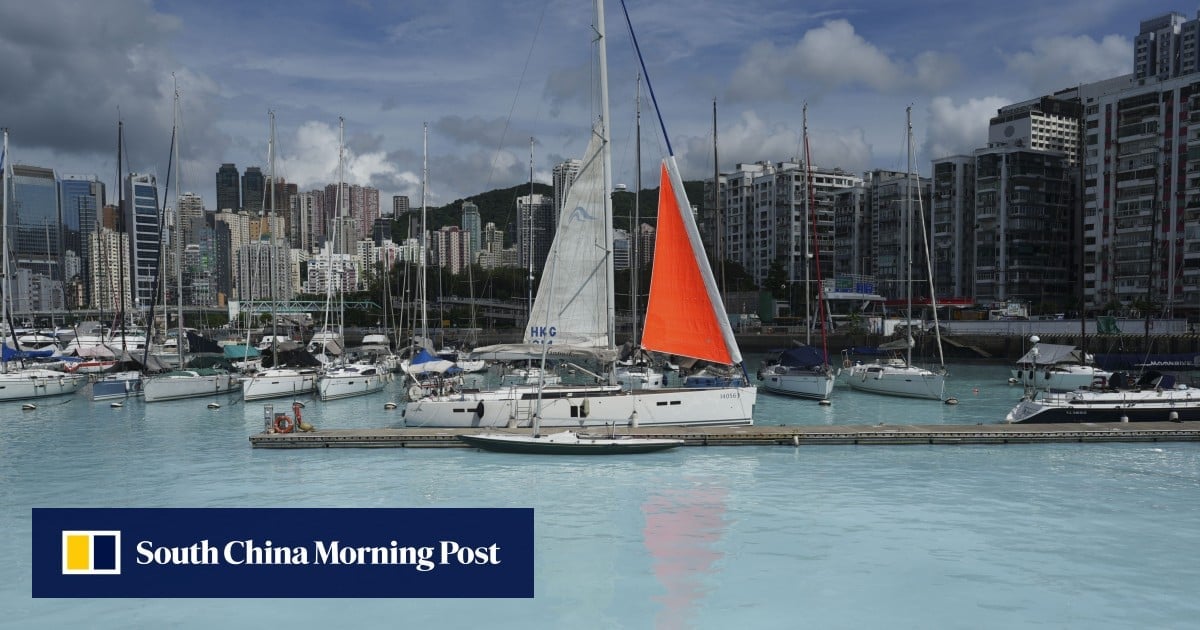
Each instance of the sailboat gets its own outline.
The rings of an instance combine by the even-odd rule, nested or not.
[[[240,380],[228,370],[218,367],[196,367],[184,369],[184,347],[186,338],[183,319],[182,302],[182,230],[180,213],[178,139],[177,134],[173,143],[177,194],[175,208],[175,233],[172,238],[175,244],[176,262],[177,331],[175,337],[175,349],[178,356],[178,369],[144,378],[143,395],[146,402],[155,402],[200,397],[230,392],[240,386]],[[179,115],[179,94],[176,88],[174,105],[176,122]]]
[[[3,148],[0,154],[0,179],[3,189],[0,205],[2,232],[0,239],[2,250],[2,298],[0,302],[0,328],[5,329],[0,341],[0,401],[31,399],[75,393],[89,382],[86,374],[71,374],[43,368],[28,368],[17,366],[10,366],[10,362],[21,359],[25,356],[16,337],[10,316],[10,303],[11,297],[9,281],[8,196],[10,185],[10,166],[7,159],[8,129],[3,129]],[[9,335],[13,335],[13,346],[17,352],[12,352],[7,344]]]
[[[827,403],[834,386],[834,375],[829,364],[823,304],[823,291],[818,291],[817,317],[820,323],[821,339],[822,344],[820,350],[811,345],[812,315],[808,310],[808,296],[812,290],[806,282],[806,344],[782,351],[772,364],[764,366],[758,375],[765,390],[775,393],[818,400]],[[810,220],[810,238],[815,262],[817,286],[822,287],[819,240],[817,231],[818,223],[812,202],[814,195],[807,130],[807,103],[802,109],[805,174],[805,214]],[[812,265],[813,261],[806,258],[806,264]]]
[[[844,368],[841,376],[852,389],[879,394],[955,402],[945,396],[945,374],[944,366],[936,371],[917,366],[912,363],[912,350],[914,343],[912,336],[912,234],[913,210],[912,197],[914,188],[912,163],[913,141],[910,106],[906,110],[908,167],[905,186],[905,216],[904,225],[906,244],[905,248],[907,277],[905,282],[907,302],[905,338],[880,346],[881,350],[892,352],[891,356],[868,363],[855,363]],[[941,355],[940,332],[936,319],[936,303],[933,303],[935,330],[939,355]],[[933,292],[932,274],[929,274],[931,297]],[[923,215],[919,206],[916,211],[923,223]]]
[[[244,401],[249,401],[309,394],[315,391],[318,373],[315,367],[319,362],[297,345],[280,344],[278,335],[272,335],[271,353],[262,357],[263,368],[242,381],[242,396]],[[268,159],[271,182],[271,211],[275,209],[274,196],[276,176],[275,169],[275,135],[274,112],[269,112],[270,136],[268,151]],[[270,282],[272,302],[272,327],[277,320],[275,312],[279,298],[275,294],[277,283],[273,277]],[[242,356],[248,360],[251,347],[247,343]],[[274,239],[276,235],[271,231],[272,258],[275,254]],[[272,275],[277,265],[271,264]],[[229,345],[226,349],[228,357]]]
[[[381,391],[390,377],[390,372],[374,362],[366,361],[346,362],[343,356],[339,356],[323,368],[317,378],[316,387],[320,400],[325,401],[369,394]],[[337,231],[342,229],[343,191],[342,171],[344,162],[344,122],[339,118],[339,181],[338,186],[336,220],[334,230],[334,237],[330,242],[330,255],[333,255],[334,245],[337,241]],[[326,331],[330,330],[329,321],[331,316],[333,284],[333,263],[328,266],[327,287]],[[339,317],[336,329],[340,335],[342,328],[341,300],[339,299]],[[341,288],[339,284],[339,297]]]
[[[407,426],[470,427],[561,427],[566,428],[680,425],[751,425],[757,389],[747,384],[742,358],[703,248],[670,144],[661,165],[657,237],[648,306],[642,334],[642,346],[649,351],[707,361],[741,373],[736,379],[711,379],[703,386],[622,391],[611,369],[616,360],[611,171],[603,1],[597,0],[594,38],[598,48],[600,116],[591,126],[590,139],[580,170],[565,199],[523,342],[475,349],[474,356],[492,360],[544,360],[593,361],[605,366],[606,376],[595,372],[601,382],[592,384],[518,385],[484,392],[464,391],[423,397],[406,405],[404,415]]]

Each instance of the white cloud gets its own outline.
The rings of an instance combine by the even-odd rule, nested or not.
[[[302,190],[321,188],[330,183],[335,183],[339,180],[338,163],[339,138],[337,129],[328,124],[316,121],[307,121],[297,129],[294,141],[286,152],[277,158],[276,168],[281,176],[294,183]],[[377,181],[419,183],[419,177],[401,170],[384,151],[365,151],[359,154],[347,147],[344,152],[344,163],[342,179],[349,184],[375,185]]]
[[[1010,72],[1016,75],[1029,86],[1032,94],[1044,94],[1086,83],[1110,78],[1130,73],[1133,56],[1132,43],[1123,36],[1109,35],[1098,41],[1088,36],[1046,38],[1033,41],[1032,50],[1016,53],[1007,63]]]
[[[921,163],[926,163],[930,160],[960,154],[970,155],[974,149],[986,146],[989,120],[996,115],[998,109],[1012,103],[1011,99],[995,96],[991,96],[978,99],[971,99],[961,104],[956,104],[949,97],[937,97],[932,100],[927,110],[928,115],[925,145],[922,152]]]
[[[744,100],[789,97],[795,90],[793,83],[800,82],[816,85],[823,90],[862,86],[881,92],[918,88],[935,90],[954,78],[958,71],[957,61],[943,54],[929,51],[919,53],[911,60],[893,59],[885,52],[858,34],[850,22],[840,19],[825,22],[821,27],[809,30],[791,47],[781,47],[771,43],[759,43],[753,47],[732,75],[729,97]]]

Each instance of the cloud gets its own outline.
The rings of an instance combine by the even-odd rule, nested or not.
[[[928,90],[940,88],[955,78],[959,71],[958,62],[947,55],[931,51],[920,52],[911,60],[893,60],[885,52],[856,33],[851,23],[843,19],[826,21],[821,27],[809,30],[791,47],[781,47],[769,42],[755,44],[732,75],[728,96],[736,100],[783,99],[792,96],[801,84],[805,90],[829,90],[845,87],[865,87],[878,92],[887,92],[917,88]]]
[[[989,120],[996,115],[999,108],[1013,103],[1011,99],[995,96],[991,96],[978,99],[971,99],[961,104],[956,104],[949,97],[937,97],[932,100],[927,111],[928,115],[926,137],[921,162],[926,163],[931,159],[938,159],[954,155],[971,155],[975,149],[986,146]]]
[[[326,184],[339,182],[339,145],[338,130],[331,125],[316,121],[307,121],[297,129],[294,140],[277,160],[276,168],[280,175],[298,186],[300,190],[323,188]],[[383,150],[367,150],[358,152],[348,147],[344,150],[341,180],[350,184],[378,186],[378,183],[411,182],[413,178],[412,173],[404,173]]]
[[[1008,70],[1026,83],[1032,94],[1044,94],[1086,83],[1102,80],[1130,73],[1132,69],[1133,49],[1132,43],[1124,37],[1109,34],[1099,41],[1087,36],[1045,38],[1034,41],[1031,50],[1017,53],[1007,62]]]
[[[61,0],[45,0],[32,7],[8,2],[0,5],[0,118],[12,131],[14,146],[57,154],[85,154],[104,157],[115,153],[118,110],[125,123],[125,139],[132,170],[150,170],[168,154],[172,118],[172,74],[179,67],[168,45],[181,26],[179,19],[156,12],[148,0],[105,3],[103,11],[82,11],[77,3]],[[179,70],[180,90],[186,100],[185,111],[198,113],[186,121],[191,141],[219,154],[228,141],[214,130],[216,84],[202,74]]]

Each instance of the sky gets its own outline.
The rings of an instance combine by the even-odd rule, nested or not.
[[[62,174],[95,174],[114,191],[118,119],[124,122],[126,170],[159,174],[160,188],[167,173],[173,125],[179,130],[180,176],[167,193],[198,192],[214,210],[216,169],[225,162],[268,169],[269,112],[275,112],[275,172],[306,191],[339,180],[339,120],[344,121],[343,181],[377,187],[385,212],[397,193],[433,207],[486,191],[536,181],[548,183],[554,164],[582,156],[597,109],[593,4],[587,0],[290,0],[284,1],[168,0],[0,0],[0,126],[9,128],[12,161],[50,167]],[[802,159],[804,105],[812,164],[859,174],[874,168],[906,169],[905,109],[912,107],[914,168],[928,175],[931,159],[969,152],[985,144],[988,120],[1001,106],[1132,71],[1132,42],[1142,21],[1175,11],[1194,19],[1197,6],[1153,0],[1017,0],[986,2],[843,0],[625,0],[659,109],[657,116],[638,77],[631,36],[618,0],[606,4],[609,98],[615,184],[636,185],[639,99],[643,187],[657,187],[656,170],[669,139],[685,179],[712,178],[714,104],[719,167],[724,173],[740,163]],[[180,116],[172,114],[177,90]]]

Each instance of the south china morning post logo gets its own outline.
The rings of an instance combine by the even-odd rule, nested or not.
[[[61,558],[61,571],[63,575],[119,575],[121,571],[121,559],[119,551],[121,542],[121,532],[112,530],[98,531],[88,531],[69,530],[61,532],[62,553]]]
[[[33,597],[314,597],[450,597],[533,597],[533,510],[528,508],[322,509],[313,508],[105,509],[34,508],[33,539]]]

